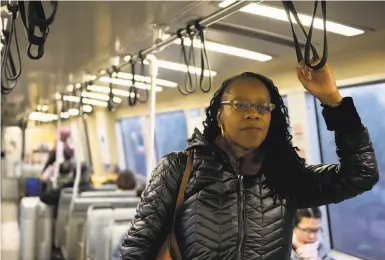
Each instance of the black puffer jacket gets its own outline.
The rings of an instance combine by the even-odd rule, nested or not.
[[[337,108],[328,108],[323,111],[329,129],[336,131],[337,152],[340,158],[341,165],[319,165],[305,167],[301,175],[302,189],[294,191],[295,205],[289,205],[285,199],[274,202],[269,188],[261,184],[268,173],[263,171],[255,176],[238,176],[217,149],[206,142],[201,134],[196,131],[188,148],[193,151],[193,160],[191,178],[187,186],[185,200],[176,218],[175,230],[183,260],[231,260],[236,259],[259,260],[284,260],[290,258],[294,213],[297,208],[317,206],[330,203],[337,203],[360,194],[371,189],[378,180],[379,176],[374,154],[367,130],[363,128],[350,98]],[[168,154],[156,168],[138,206],[136,215],[121,248],[121,260],[154,260],[171,227],[177,194],[186,163],[186,155],[182,152]]]

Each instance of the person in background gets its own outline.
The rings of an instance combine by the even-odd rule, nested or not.
[[[136,189],[136,195],[139,198],[142,192],[142,190],[141,189],[137,189],[137,183],[135,174],[130,170],[127,169],[120,173],[116,182],[116,183],[118,190],[124,191],[135,190]],[[111,256],[111,260],[118,260],[118,258],[120,250],[120,244],[123,242],[124,236],[123,236],[120,241],[120,242],[113,251]]]
[[[65,188],[73,187],[75,183],[76,173],[76,164],[73,164],[70,168],[72,173],[68,180],[54,189],[50,191],[46,192],[40,196],[40,200],[46,204],[54,206],[54,218],[58,217],[57,216],[57,211],[60,198],[61,190]],[[90,177],[92,173],[92,168],[86,163],[81,163],[81,170],[80,174],[81,174],[78,188],[78,192],[90,191],[95,190],[91,182]]]
[[[368,131],[363,125],[351,97],[341,97],[329,64],[315,71],[298,63],[297,75],[303,87],[321,103],[324,108],[322,113],[329,131],[334,131],[340,164],[329,164],[307,165],[291,142],[288,111],[273,81],[262,75],[251,72],[245,72],[225,80],[213,97],[207,110],[203,133],[196,129],[190,139],[186,150],[190,152],[190,157],[183,151],[170,153],[161,159],[143,193],[132,223],[121,246],[121,260],[151,260],[156,258],[167,236],[174,230],[178,247],[182,260],[205,259],[281,260],[290,258],[295,214],[297,209],[306,208],[341,202],[369,191],[380,179],[374,151]],[[175,208],[180,185],[188,158],[191,162],[191,171],[185,192],[184,201],[176,213]]]
[[[71,135],[71,133],[69,129],[64,128],[60,130],[60,138],[59,142],[56,142],[55,145],[54,149],[50,151],[49,152],[48,158],[44,167],[43,168],[43,172],[51,165],[56,161],[57,161],[56,154],[56,150],[58,149],[62,150],[64,155],[60,154],[58,160],[60,164],[64,158],[64,160],[66,159],[61,156],[65,157],[64,152],[69,150],[73,150],[72,146],[68,141]]]
[[[291,260],[333,260],[328,255],[328,251],[322,243],[320,239],[320,232],[322,231],[321,212],[317,206],[313,208],[301,209],[297,210],[295,218],[295,226],[293,232],[293,238],[292,247]]]
[[[57,175],[55,167],[56,167],[56,163],[58,163],[56,160],[56,153],[54,152],[50,152],[50,157],[48,160],[51,164],[47,166],[40,177],[40,179],[42,182],[43,189],[42,187],[43,192],[45,192],[48,183],[51,183],[60,184],[64,182],[68,179],[68,173],[72,171],[72,168],[74,164],[73,160],[74,154],[74,150],[70,148],[68,148],[63,151],[63,157],[64,161],[59,164],[58,175]]]
[[[118,190],[126,191],[135,190],[136,186],[136,179],[134,174],[131,170],[127,169],[126,169],[119,174],[117,179],[116,181],[116,185]]]

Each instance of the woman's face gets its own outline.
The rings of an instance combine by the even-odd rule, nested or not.
[[[266,138],[269,128],[271,120],[271,110],[275,106],[271,104],[271,100],[269,92],[266,86],[260,81],[256,79],[246,78],[234,80],[222,96],[222,105],[218,112],[218,121],[219,125],[222,129],[224,137],[233,144],[245,150],[253,150],[258,148]]]

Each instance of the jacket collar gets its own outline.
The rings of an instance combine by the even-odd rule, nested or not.
[[[237,158],[228,146],[225,141],[220,139],[212,143],[206,140],[202,133],[196,128],[195,129],[192,136],[189,140],[189,143],[186,150],[190,150],[196,148],[203,148],[208,149],[214,153],[214,154],[218,153],[222,155],[224,154],[228,156],[223,156],[230,164],[237,168],[241,175],[254,175],[258,174],[262,167],[263,159],[264,159],[263,155],[253,152],[246,154],[240,158]]]

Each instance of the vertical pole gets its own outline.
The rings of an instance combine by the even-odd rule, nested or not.
[[[83,115],[83,104],[84,103],[80,102],[79,113],[79,117],[77,120],[77,124],[76,122],[71,124],[71,136],[73,137],[73,141],[75,145],[74,150],[74,155],[76,162],[76,173],[73,186],[72,197],[70,205],[70,211],[72,211],[73,210],[74,200],[78,195],[79,186],[81,178],[81,162],[79,154],[83,153],[83,144],[80,139],[81,129],[79,126],[82,121]],[[81,98],[81,93],[80,96]]]
[[[155,147],[155,121],[156,99],[156,80],[158,72],[158,70],[157,59],[155,55],[150,54],[145,58],[150,61],[149,62],[151,81],[150,100],[149,104],[150,106],[149,129],[150,127],[149,138],[150,141],[148,146],[147,169],[147,182],[150,180],[152,171],[154,167]]]
[[[71,135],[73,138],[74,143],[76,144],[74,148],[74,155],[76,162],[76,174],[75,176],[73,190],[71,204],[71,211],[73,207],[73,202],[76,197],[77,197],[79,188],[79,184],[81,179],[81,160],[80,155],[82,152],[82,144],[79,138],[80,130],[77,126],[77,125],[76,121],[75,122],[71,124]],[[81,118],[80,118],[76,120],[81,121]],[[80,117],[82,116],[81,114]]]
[[[57,186],[57,178],[59,175],[59,166],[62,161],[61,162],[63,155],[63,145],[61,141],[60,131],[61,125],[61,113],[63,104],[62,99],[62,97],[59,98],[61,99],[57,99],[57,106],[58,112],[56,138],[56,144],[55,148],[56,154],[56,159],[54,163],[54,174],[56,177],[53,182],[52,184],[53,188],[56,188]]]

